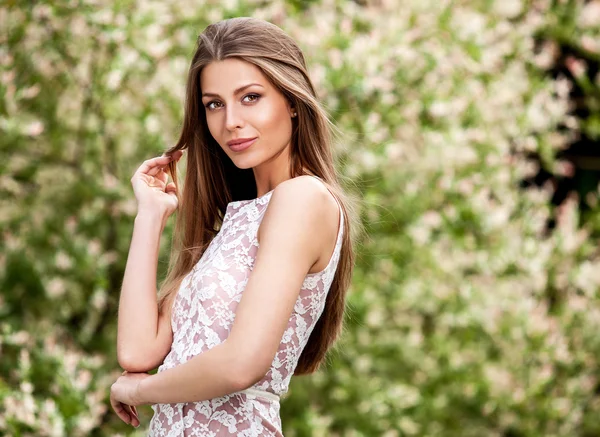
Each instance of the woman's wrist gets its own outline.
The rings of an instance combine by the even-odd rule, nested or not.
[[[167,218],[164,214],[158,211],[150,209],[138,209],[135,219],[135,223],[144,223],[152,225],[159,226],[161,231],[164,228]]]
[[[135,391],[133,396],[134,398],[135,404],[136,406],[143,405],[150,405],[153,403],[152,402],[144,397],[144,390],[142,386],[143,382],[148,380],[148,379],[152,378],[152,375],[148,377],[140,380],[139,380],[136,386]]]

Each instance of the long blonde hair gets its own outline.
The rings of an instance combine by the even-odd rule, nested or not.
[[[353,225],[358,223],[355,201],[342,190],[333,163],[331,148],[333,125],[317,100],[315,91],[307,72],[304,56],[294,40],[274,24],[256,18],[240,17],[225,20],[209,25],[198,37],[196,51],[191,62],[187,81],[184,120],[180,136],[176,144],[165,152],[169,155],[178,150],[187,149],[187,164],[183,190],[179,189],[175,162],[169,165],[169,171],[180,195],[172,243],[172,251],[166,278],[159,290],[158,299],[159,310],[171,312],[175,296],[182,280],[199,260],[210,242],[219,231],[228,202],[258,197],[252,169],[238,169],[210,134],[201,97],[200,72],[209,63],[229,58],[236,58],[257,66],[271,82],[295,107],[298,116],[293,119],[290,172],[292,178],[309,172],[321,178],[342,206],[345,226],[339,263],[327,297],[324,310],[313,331],[295,369],[295,375],[312,373],[320,367],[327,351],[342,332],[346,293],[350,285],[354,264],[353,242],[351,237]]]

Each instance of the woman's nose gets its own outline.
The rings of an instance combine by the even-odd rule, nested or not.
[[[240,111],[231,105],[226,108],[226,119],[225,121],[227,130],[233,130],[237,128],[242,128],[243,122]]]

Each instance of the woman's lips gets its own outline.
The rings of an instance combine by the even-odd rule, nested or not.
[[[254,139],[241,143],[230,145],[229,144],[230,149],[234,151],[235,152],[239,152],[244,150],[251,146],[257,139],[258,138],[254,138]]]

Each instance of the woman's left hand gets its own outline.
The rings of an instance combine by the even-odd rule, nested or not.
[[[145,402],[140,398],[139,385],[142,380],[152,376],[146,373],[130,373],[125,371],[111,387],[110,399],[114,409],[118,403],[120,403],[132,406],[144,405],[149,403]]]

